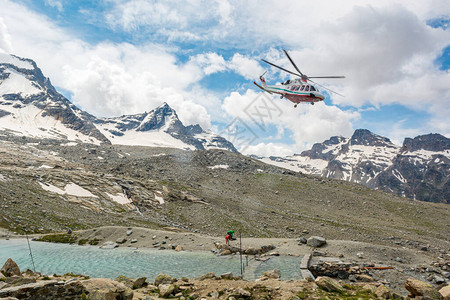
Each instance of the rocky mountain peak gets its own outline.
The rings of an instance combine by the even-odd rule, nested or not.
[[[440,134],[426,134],[428,135],[423,135],[413,138],[405,138],[401,151],[402,153],[407,152],[411,152],[419,150],[438,151],[442,151],[450,149],[450,139]]]
[[[350,139],[350,144],[353,145],[376,146],[389,146],[393,143],[388,138],[377,135],[366,129],[357,129],[354,133]]]
[[[158,130],[164,127],[168,127],[166,131],[177,131],[183,126],[176,113],[165,101],[162,105],[156,108],[150,112],[146,114],[140,126],[135,130],[139,131]]]

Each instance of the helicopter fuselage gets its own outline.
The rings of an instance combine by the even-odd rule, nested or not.
[[[301,80],[289,80],[285,82],[280,85],[267,85],[264,78],[260,77],[261,81],[261,85],[254,83],[259,87],[265,91],[271,93],[276,94],[280,94],[283,99],[283,97],[296,104],[303,102],[311,103],[312,104],[315,102],[323,101],[325,97],[319,91],[314,85],[306,83],[301,82]]]

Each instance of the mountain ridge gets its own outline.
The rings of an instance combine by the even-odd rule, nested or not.
[[[450,139],[437,133],[424,135],[413,138],[406,138],[402,146],[395,145],[387,138],[373,133],[366,129],[357,129],[350,138],[335,136],[321,143],[314,144],[311,148],[293,156],[260,158],[262,161],[304,173],[323,177],[343,180],[362,184],[373,189],[379,189],[413,199],[432,202],[450,203]]]
[[[0,57],[0,127],[12,134],[21,134],[25,136],[40,136],[59,139],[64,138],[74,141],[78,140],[82,142],[95,143],[116,144],[121,143],[148,146],[161,146],[195,150],[200,150],[216,148],[237,152],[236,148],[229,141],[209,131],[205,131],[198,124],[185,127],[179,119],[174,109],[165,103],[151,111],[139,114],[108,118],[98,118],[78,108],[54,88],[49,78],[45,77],[34,61],[2,53]]]

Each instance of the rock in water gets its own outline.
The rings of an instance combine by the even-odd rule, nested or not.
[[[317,277],[317,278],[315,281],[316,284],[321,288],[326,291],[331,292],[336,292],[340,293],[344,291],[343,287],[335,280],[331,278],[327,277]]]
[[[15,262],[15,261],[10,258],[5,262],[5,263],[0,271],[2,273],[7,277],[16,276],[21,276],[20,270],[18,266]]]
[[[317,236],[313,236],[307,239],[307,245],[308,245],[312,247],[320,247],[326,244],[326,239],[322,237]]]
[[[405,284],[405,288],[414,296],[412,297],[420,296],[424,298],[422,299],[442,299],[442,295],[430,284],[429,283],[418,280],[411,278],[407,279],[407,280]]]

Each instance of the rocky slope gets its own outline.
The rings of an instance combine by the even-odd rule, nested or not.
[[[185,149],[208,149],[217,148],[237,152],[234,146],[225,139],[209,131],[205,131],[198,125],[184,126],[173,109],[166,103],[147,113],[111,118],[97,118],[79,109],[57,91],[52,85],[49,78],[45,77],[34,61],[7,54],[0,53],[0,128],[4,133],[17,135],[85,142],[97,144],[116,144],[171,147]]]
[[[245,236],[266,237],[297,237],[304,232],[325,237],[329,239],[355,240],[390,245],[400,245],[416,249],[427,248],[430,252],[450,250],[450,245],[448,240],[450,213],[448,205],[413,201],[386,193],[372,190],[358,184],[306,175],[269,165],[233,152],[218,150],[185,151],[180,149],[113,145],[71,144],[60,140],[24,139],[13,137],[0,137],[0,226],[18,232],[39,232],[65,231],[69,228],[83,229],[109,225],[137,226],[155,229],[168,226],[190,231],[222,236],[225,229],[232,228]]]
[[[279,157],[259,158],[264,162],[287,168],[292,170],[323,177],[343,180],[362,184],[373,189],[379,189],[409,198],[425,201],[433,202],[450,203],[450,184],[449,180],[450,160],[450,139],[438,134],[421,135],[413,139],[406,138],[402,147],[396,146],[387,138],[374,134],[367,130],[359,129],[354,132],[351,138],[333,137],[321,143],[314,144],[311,149],[290,157]]]

